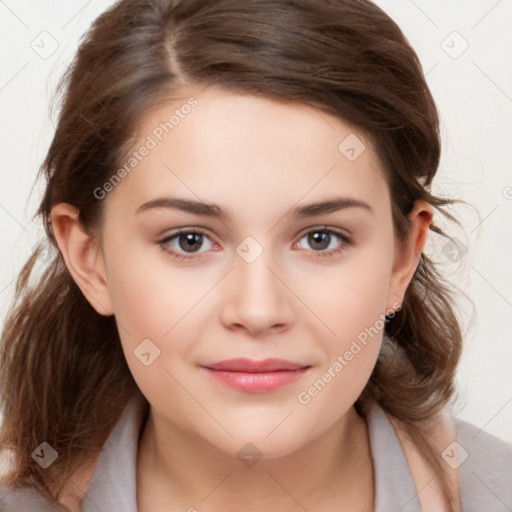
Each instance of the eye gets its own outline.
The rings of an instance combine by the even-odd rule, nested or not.
[[[189,229],[181,229],[167,236],[158,242],[162,249],[169,253],[176,259],[187,259],[194,258],[196,254],[204,252],[213,248],[216,244],[207,236],[206,232],[198,228]],[[206,245],[205,251],[198,250],[205,246],[205,240],[210,241]]]
[[[345,234],[337,230],[325,226],[312,229],[302,235],[298,243],[299,247],[303,241],[310,246],[315,254],[314,257],[329,257],[337,255],[348,248],[351,244],[351,239]]]
[[[158,245],[175,259],[184,260],[190,260],[200,256],[200,254],[209,250],[214,250],[218,247],[203,229],[199,228],[182,228],[157,241]],[[352,243],[350,237],[340,231],[324,226],[311,229],[302,235],[296,246],[303,250],[302,244],[305,243],[311,247],[315,257],[332,257],[337,255],[348,248]]]

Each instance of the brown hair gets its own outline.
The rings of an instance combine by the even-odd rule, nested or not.
[[[103,203],[92,192],[107,182],[122,162],[142,116],[156,106],[172,99],[178,89],[191,85],[216,85],[230,90],[312,105],[349,123],[367,136],[379,153],[391,194],[395,232],[400,239],[408,234],[408,214],[417,200],[427,201],[452,220],[456,220],[442,208],[456,201],[433,196],[429,190],[441,157],[438,114],[417,56],[396,24],[369,0],[120,0],[96,20],[80,44],[76,58],[59,85],[62,103],[54,138],[40,170],[46,181],[46,190],[37,213],[42,219],[50,245],[57,247],[50,220],[51,206],[64,201],[78,208],[82,225],[93,234],[101,226]],[[34,284],[29,283],[42,249],[38,248],[23,267],[2,336],[0,396],[3,421],[0,433],[1,447],[12,450],[13,463],[3,482],[11,486],[34,485],[53,500],[72,473],[92,454],[99,451],[131,395],[139,392],[124,358],[114,317],[102,317],[91,307],[71,277],[58,250]],[[370,398],[376,399],[386,412],[405,423],[410,434],[436,469],[440,470],[440,454],[433,450],[419,421],[435,416],[453,396],[454,377],[461,350],[461,332],[454,310],[451,292],[428,257],[424,253],[407,291],[401,311],[386,323],[383,347],[375,368],[356,405],[361,411]],[[60,454],[57,460],[46,471],[33,462],[30,454],[44,439]],[[437,226],[431,225],[433,232],[446,236]]]

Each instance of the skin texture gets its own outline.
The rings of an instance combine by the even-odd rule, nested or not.
[[[126,359],[140,389],[152,406],[140,443],[137,464],[137,498],[139,510],[270,510],[373,510],[373,473],[366,425],[353,406],[371,374],[380,349],[384,315],[399,307],[418,263],[433,213],[430,204],[418,203],[410,215],[411,229],[407,242],[398,244],[393,235],[390,198],[382,167],[369,141],[341,120],[302,104],[288,104],[213,88],[184,90],[183,97],[151,112],[140,122],[135,148],[192,95],[198,105],[173,128],[104,199],[105,221],[96,237],[85,233],[77,222],[76,210],[68,204],[56,204],[51,212],[55,235],[69,271],[93,307],[102,315],[115,314]],[[240,392],[214,380],[198,366],[236,357],[256,359],[281,358],[311,366],[300,380],[268,393]],[[143,203],[167,196],[218,204],[233,216],[224,220],[162,207],[136,212]],[[353,207],[300,219],[288,215],[294,207],[323,201],[341,196],[366,202],[372,209]],[[336,373],[332,368],[360,333],[372,327],[381,329]],[[201,228],[207,233],[188,254],[176,238],[160,245],[179,228]],[[351,133],[364,143],[366,149],[352,162],[337,147]],[[133,352],[147,338],[161,353],[146,367]],[[250,441],[263,457],[252,467],[245,467],[236,453]],[[297,398],[331,368],[331,380],[305,404]],[[340,231],[350,239],[349,243],[325,232],[325,227]],[[328,235],[324,247],[311,236],[317,231]],[[171,248],[190,259],[175,259],[164,247]],[[241,244],[248,236],[253,238],[248,246]],[[252,262],[246,260],[262,251]]]

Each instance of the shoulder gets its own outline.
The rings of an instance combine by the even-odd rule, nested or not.
[[[454,421],[458,436],[460,490],[463,510],[492,510],[493,512],[510,511],[512,507],[512,445],[466,421],[457,418]],[[449,463],[447,458],[445,453],[445,460]]]
[[[65,491],[60,503],[53,503],[35,488],[26,486],[13,488],[2,483],[2,477],[7,471],[9,463],[8,455],[0,451],[0,512],[67,512],[80,510],[80,503],[89,492],[89,485],[93,483],[94,503],[107,499],[117,489],[117,503],[123,499],[127,493],[123,486],[128,475],[135,494],[135,466],[137,441],[141,423],[148,411],[148,402],[140,395],[135,395],[127,404],[117,423],[112,430],[101,451],[97,453],[73,475],[74,485],[69,487],[69,492]],[[131,445],[131,452],[127,454],[126,447]],[[112,509],[128,510],[125,506]],[[118,449],[121,444],[123,449]]]
[[[12,489],[4,485],[0,485],[0,510],[3,512],[18,512],[22,511],[41,512],[69,512],[68,509],[57,503],[53,504],[45,498],[34,488],[28,487]]]

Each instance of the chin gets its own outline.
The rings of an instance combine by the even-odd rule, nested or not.
[[[305,439],[297,432],[284,429],[278,433],[279,426],[274,433],[268,434],[272,429],[266,429],[260,432],[253,431],[252,433],[247,432],[236,435],[234,441],[237,458],[243,457],[246,451],[250,454],[253,450],[257,456],[264,460],[269,460],[282,458],[292,454],[308,443],[309,440]]]

